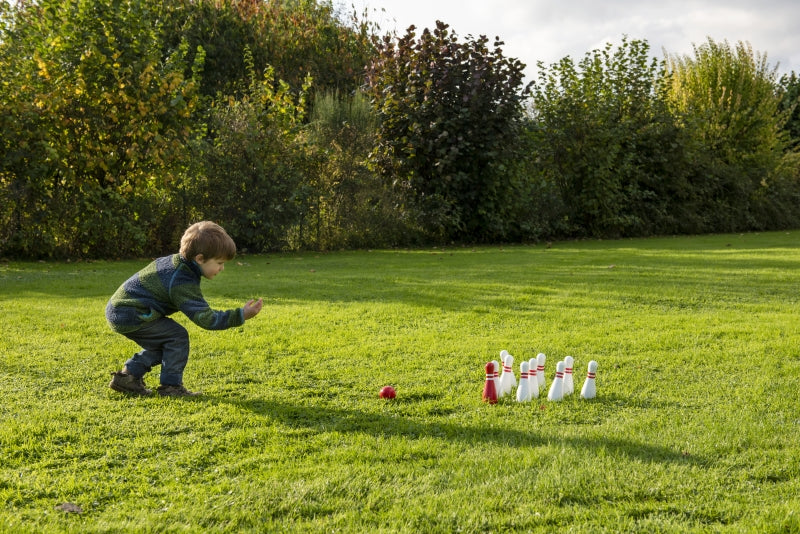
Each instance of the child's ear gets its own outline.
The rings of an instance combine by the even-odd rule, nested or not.
[[[194,259],[195,262],[199,264],[200,264],[204,263],[205,259],[203,254],[197,254]]]

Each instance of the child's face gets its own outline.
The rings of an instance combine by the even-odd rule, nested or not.
[[[203,255],[200,254],[196,256],[195,261],[200,267],[203,277],[210,280],[214,278],[218,274],[224,270],[224,264],[226,260],[217,258],[205,259]]]

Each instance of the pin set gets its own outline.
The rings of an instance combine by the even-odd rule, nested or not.
[[[485,381],[482,397],[484,401],[494,405],[499,399],[506,395],[510,395],[516,387],[516,402],[528,402],[538,398],[545,391],[546,385],[545,371],[546,355],[542,353],[529,360],[524,360],[519,364],[520,374],[518,383],[513,369],[514,357],[504,349],[500,353],[500,360],[502,364],[502,373],[500,373],[501,364],[496,360],[485,363]],[[573,375],[574,357],[567,356],[556,364],[554,378],[547,393],[547,400],[557,402],[574,393],[574,380]],[[593,399],[596,395],[596,374],[598,363],[593,360],[588,363],[588,371],[579,396],[584,399]]]

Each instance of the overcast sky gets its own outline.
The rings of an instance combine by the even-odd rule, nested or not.
[[[346,3],[361,12],[366,8],[372,21],[380,23],[382,32],[393,30],[402,35],[411,23],[420,28],[434,28],[436,19],[447,23],[460,37],[486,35],[492,41],[497,35],[505,42],[504,55],[517,58],[527,65],[526,75],[533,79],[538,60],[548,65],[568,55],[579,61],[589,51],[603,47],[608,42],[618,45],[625,34],[631,39],[647,40],[653,57],[664,58],[664,53],[693,56],[692,45],[701,45],[710,38],[718,42],[727,41],[733,46],[740,41],[748,42],[756,53],[766,54],[770,67],[778,67],[778,74],[794,71],[800,74],[800,1],[796,0],[693,0],[498,0],[355,0]]]

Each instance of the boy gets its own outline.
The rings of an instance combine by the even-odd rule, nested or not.
[[[143,376],[155,365],[161,365],[160,382],[157,392],[162,396],[192,396],[200,394],[187,390],[183,385],[183,372],[189,357],[189,338],[186,329],[168,316],[180,311],[200,327],[211,330],[220,330],[239,326],[259,313],[263,304],[262,299],[250,300],[241,308],[225,311],[213,311],[205,300],[200,289],[201,277],[211,280],[224,269],[224,263],[235,257],[236,245],[222,227],[212,222],[204,221],[191,225],[182,236],[179,253],[157,259],[129,279],[114,293],[106,307],[106,317],[112,329],[137,343],[143,349],[126,362],[122,370],[113,374],[109,387],[120,392],[146,396],[154,393],[144,385]]]

